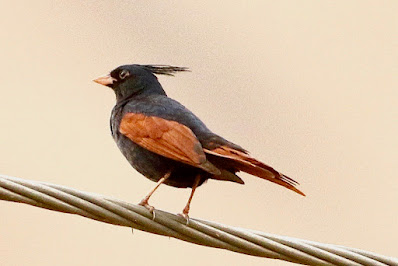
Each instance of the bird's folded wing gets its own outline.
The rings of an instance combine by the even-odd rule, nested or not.
[[[175,121],[168,120],[154,116],[149,116],[139,113],[126,113],[123,117],[120,124],[119,131],[135,143],[148,150],[168,158],[200,168],[212,174],[219,174],[219,170],[208,161],[200,143],[192,131],[186,126]]]

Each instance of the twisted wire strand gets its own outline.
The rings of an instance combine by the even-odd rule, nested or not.
[[[398,266],[398,259],[347,247],[321,243],[283,236],[279,236],[262,232],[229,226],[214,222],[190,218],[188,222],[182,217],[159,210],[155,210],[155,216],[144,207],[124,202],[119,200],[58,185],[28,180],[19,178],[0,175],[0,200],[23,203],[55,211],[74,214],[111,224],[128,227],[156,234],[175,238],[189,242],[210,247],[219,248],[250,255],[282,260],[300,264],[311,265],[391,265]]]

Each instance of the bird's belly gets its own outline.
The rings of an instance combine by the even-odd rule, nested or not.
[[[162,178],[167,172],[171,171],[171,175],[163,184],[181,188],[192,187],[196,176],[200,174],[202,178],[200,185],[210,177],[210,175],[201,169],[184,164],[165,157],[154,153],[138,145],[123,135],[118,135],[115,140],[119,148],[130,164],[140,173],[152,181],[156,182]]]

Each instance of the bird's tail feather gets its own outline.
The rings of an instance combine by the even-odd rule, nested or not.
[[[283,186],[305,197],[305,194],[295,187],[300,183],[280,173],[271,167],[265,164],[250,156],[246,153],[225,146],[221,146],[212,150],[204,149],[205,153],[233,161],[233,165],[239,170]]]

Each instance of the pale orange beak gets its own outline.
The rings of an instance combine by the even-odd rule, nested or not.
[[[108,73],[108,75],[101,77],[98,78],[93,80],[95,82],[102,85],[110,87],[116,80],[117,79],[112,78]]]

